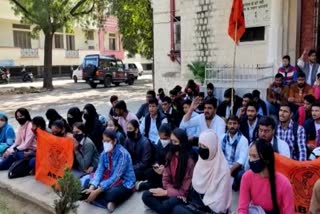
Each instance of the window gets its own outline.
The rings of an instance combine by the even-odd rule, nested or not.
[[[116,50],[116,34],[109,34],[109,50]]]
[[[180,25],[181,21],[180,23],[181,18],[179,17],[175,17],[174,23],[175,29],[175,50],[176,50],[180,51],[181,47],[181,23]]]
[[[54,48],[63,49],[64,47],[63,35],[55,34],[54,37]]]
[[[90,50],[94,50],[95,48],[95,46],[88,46],[89,51]]]
[[[244,42],[259,41],[264,41],[265,39],[265,27],[253,27],[251,28],[246,28],[246,32],[245,33],[240,40],[240,42]]]
[[[14,29],[13,33],[14,37],[14,47],[16,47],[24,49],[31,49],[31,33],[27,31],[15,31]]]
[[[75,39],[74,35],[66,35],[66,40],[67,50],[75,50]]]
[[[17,24],[13,24],[12,27],[13,27],[13,31],[14,47],[16,47],[24,49],[31,49],[31,36],[30,27],[29,25]]]
[[[87,40],[94,40],[94,31],[93,30],[89,30],[88,32],[87,30]]]

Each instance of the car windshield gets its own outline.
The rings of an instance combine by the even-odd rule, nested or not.
[[[86,67],[90,65],[97,66],[98,62],[98,59],[96,58],[85,58],[84,64],[85,66]]]

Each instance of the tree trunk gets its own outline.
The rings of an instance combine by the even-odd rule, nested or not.
[[[53,35],[50,31],[50,33],[45,33],[45,37],[44,52],[44,64],[43,83],[43,88],[50,89],[50,90],[53,89],[52,78],[52,49],[53,39]]]

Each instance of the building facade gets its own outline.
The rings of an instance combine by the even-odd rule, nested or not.
[[[154,55],[155,67],[156,88],[163,87],[169,90],[176,84],[184,85],[189,78],[194,78],[187,65],[198,60],[214,67],[227,67],[233,64],[234,44],[228,35],[228,23],[233,0],[163,0],[161,1],[153,1],[154,21],[154,41],[155,51]],[[243,0],[246,25],[246,32],[236,49],[236,65],[243,68],[254,67],[254,72],[240,77],[240,71],[245,69],[236,69],[236,77],[239,81],[237,88],[241,87],[245,88],[249,85],[243,84],[243,80],[250,79],[254,80],[261,79],[269,79],[264,83],[267,85],[280,64],[282,56],[287,54],[291,56],[293,65],[305,48],[319,48],[318,36],[319,8],[319,0]],[[230,74],[226,71],[215,73],[216,85],[223,88],[230,87]],[[254,81],[252,88],[260,85],[259,81]],[[223,72],[226,76],[218,76]]]
[[[120,59],[124,59],[124,52],[122,47],[121,38],[118,27],[118,22],[116,17],[107,17],[105,23],[104,28],[100,30],[96,29],[92,29],[84,30],[79,27],[75,26],[72,32],[66,32],[65,28],[62,31],[55,33],[53,40],[53,66],[57,66],[76,65],[81,63],[85,55],[90,54],[100,54],[113,55]],[[12,6],[8,0],[0,0],[0,27],[1,31],[0,36],[0,65],[5,66],[43,66],[44,56],[44,36],[41,31],[38,37],[36,38],[31,37],[31,26],[20,24],[20,17],[16,16],[11,8]]]

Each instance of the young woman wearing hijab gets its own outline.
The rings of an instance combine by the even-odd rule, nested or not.
[[[91,140],[87,135],[84,124],[80,122],[78,122],[73,125],[74,151],[75,159],[75,174],[81,176],[85,174],[88,174],[94,172],[97,167],[99,159],[99,154],[95,146]]]
[[[14,143],[15,139],[15,134],[14,130],[10,124],[8,122],[8,118],[6,114],[2,113],[0,113],[0,158],[6,150],[8,148]]]
[[[256,141],[255,141],[250,145],[249,152],[249,165],[251,170],[249,170],[243,175],[241,183],[238,210],[238,214],[246,214],[251,213],[252,210],[269,213],[286,214],[294,214],[294,199],[293,190],[290,181],[283,175],[275,171],[275,164],[274,151],[271,144],[261,139]]]
[[[117,119],[110,119],[107,123],[107,129],[115,131],[117,136],[118,143],[121,143],[119,144],[124,145],[124,143],[126,139],[126,135],[123,129],[119,124]]]
[[[91,104],[86,104],[83,111],[83,117],[85,121],[85,127],[88,133],[88,137],[92,140],[96,147],[99,153],[103,151],[102,136],[105,129],[101,122],[100,121],[95,107]]]
[[[67,126],[67,121],[64,119],[63,118],[55,109],[48,109],[46,113],[46,116],[49,122],[48,126],[50,130],[52,127],[53,122],[57,121],[58,120],[63,120],[63,123],[64,121],[66,128]],[[67,131],[70,131],[68,127]]]
[[[135,120],[132,120],[128,122],[127,127],[127,135],[128,137],[124,144],[124,146],[130,154],[132,159],[133,167],[135,172],[136,178],[138,181],[145,180],[145,171],[150,168],[151,168],[151,160],[152,154],[151,149],[151,145],[147,138],[140,133],[139,127],[139,123]]]
[[[100,156],[98,167],[93,177],[90,180],[90,175],[85,176],[81,179],[83,188],[85,188],[82,199],[86,199],[87,202],[103,208],[107,208],[110,212],[114,211],[115,207],[128,199],[133,194],[135,182],[136,181],[131,159],[130,155],[124,147],[117,142],[116,133],[110,130],[106,130],[103,134],[103,146],[104,150]]]
[[[192,181],[192,187],[186,201],[186,205],[179,205],[174,208],[173,213],[178,214],[182,213],[186,214],[209,213],[217,213],[221,214],[228,213],[228,209],[230,208],[232,199],[231,183],[230,170],[228,164],[220,147],[219,141],[217,136],[213,130],[206,130],[199,135],[199,158],[194,169]]]
[[[69,109],[67,113],[67,121],[70,128],[72,131],[73,125],[77,122],[82,122],[82,113],[78,107],[73,107]]]
[[[30,114],[28,110],[24,108],[19,108],[15,113],[15,117],[18,122],[20,125],[17,135],[15,143],[9,147],[3,155],[2,157],[3,159],[0,163],[0,170],[8,170],[13,163],[18,160],[22,159],[26,156],[29,156],[29,154],[34,154],[36,149],[36,145],[35,136],[32,130],[32,124]]]
[[[161,214],[166,214],[171,213],[172,209],[179,204],[183,203],[180,197],[187,197],[191,184],[192,177],[195,164],[190,154],[191,150],[188,142],[188,138],[186,132],[181,129],[175,129],[171,135],[171,148],[167,156],[167,161],[166,165],[164,169],[162,181],[163,183],[163,188],[150,189],[150,190],[143,193],[142,199],[145,205],[154,211]]]

